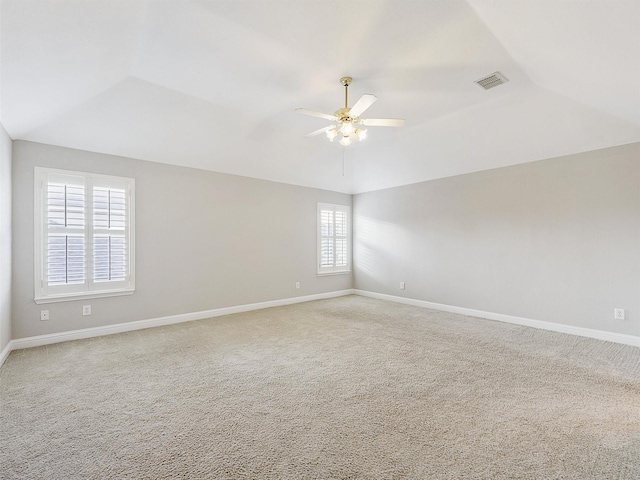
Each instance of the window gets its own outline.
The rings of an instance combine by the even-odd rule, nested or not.
[[[347,206],[318,203],[317,219],[318,223],[318,274],[329,274],[346,273],[350,272],[350,208]]]
[[[44,303],[105,296],[132,294],[134,290],[134,179],[35,167],[35,303]]]

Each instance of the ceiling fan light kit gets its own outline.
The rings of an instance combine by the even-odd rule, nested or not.
[[[329,141],[333,142],[340,133],[341,137],[339,143],[343,146],[351,145],[354,140],[359,141],[365,140],[367,136],[367,130],[366,126],[392,126],[399,127],[404,125],[405,119],[361,119],[360,115],[376,101],[377,97],[371,94],[364,94],[356,103],[352,108],[348,107],[348,88],[352,81],[351,77],[341,77],[340,82],[345,88],[345,106],[335,111],[333,115],[308,110],[300,108],[295,110],[299,113],[326,119],[335,123],[310,133],[307,137],[315,136],[321,133],[325,133]]]

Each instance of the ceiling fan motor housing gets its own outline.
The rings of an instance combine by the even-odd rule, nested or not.
[[[347,122],[355,122],[357,119],[350,116],[349,113],[351,109],[347,107],[346,107],[338,109],[334,114],[338,119],[340,123]]]

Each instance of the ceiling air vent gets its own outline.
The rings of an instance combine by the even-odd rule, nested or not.
[[[498,72],[494,73],[475,82],[486,90],[490,89],[497,86],[507,83],[508,79]]]

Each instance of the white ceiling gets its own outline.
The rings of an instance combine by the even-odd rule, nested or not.
[[[608,0],[225,0],[1,0],[1,121],[11,138],[26,140],[351,193],[355,193],[640,141],[640,1]],[[351,105],[364,93],[373,93],[379,98],[363,117],[404,117],[408,122],[402,129],[370,127],[367,141],[344,148],[322,136],[303,138],[305,134],[328,124],[322,119],[293,113],[299,107],[330,113],[342,106],[344,93],[339,78],[352,75]],[[511,81],[492,90],[484,91],[473,82],[498,70]]]

